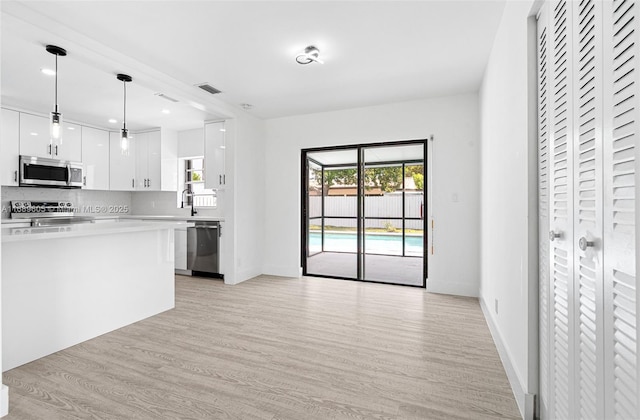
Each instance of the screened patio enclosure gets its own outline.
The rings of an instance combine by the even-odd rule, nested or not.
[[[302,150],[303,175],[302,254],[303,275],[308,275],[424,287],[426,275],[426,241],[425,234],[426,185],[425,172],[426,140]]]

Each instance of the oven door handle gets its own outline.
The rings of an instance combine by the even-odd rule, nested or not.
[[[71,183],[71,165],[67,164],[69,165],[66,165],[67,175],[67,185],[70,185]]]

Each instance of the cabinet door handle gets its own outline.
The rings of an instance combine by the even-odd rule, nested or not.
[[[135,180],[136,179],[132,178],[132,188],[136,187],[135,186]]]
[[[223,174],[223,184],[226,185],[226,174]]]
[[[58,147],[56,144],[55,149],[55,155],[58,156]]]
[[[18,171],[16,171],[18,170],[14,171],[14,181],[17,182],[18,182]]]
[[[87,185],[86,180],[86,176],[83,176],[83,185],[86,186]]]
[[[47,154],[50,155],[52,155],[52,145],[50,145],[52,144],[48,145],[48,150]]]
[[[148,179],[148,186],[150,189],[151,185],[151,179]]]
[[[550,241],[554,241],[556,239],[560,239],[562,238],[562,234],[560,232],[556,232],[552,230],[551,232],[550,230],[549,237]]]
[[[222,175],[219,175],[219,184],[222,185]]]

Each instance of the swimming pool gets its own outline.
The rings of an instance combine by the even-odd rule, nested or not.
[[[365,233],[365,253],[392,255],[402,255],[402,234],[377,234]],[[324,251],[329,252],[333,251],[338,252],[357,252],[357,235],[354,233],[332,232],[325,232]],[[412,236],[405,236],[405,255],[412,256],[423,256],[423,236]],[[309,249],[311,253],[322,252],[321,232],[310,232],[309,237]]]

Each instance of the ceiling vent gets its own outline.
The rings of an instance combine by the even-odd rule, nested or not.
[[[155,95],[162,98],[172,102],[175,103],[179,102],[177,99],[170,97],[162,93],[156,93]]]
[[[197,84],[196,86],[205,91],[211,94],[218,94],[222,92],[207,83],[203,83],[201,84]]]

